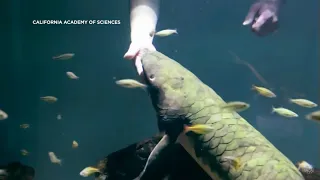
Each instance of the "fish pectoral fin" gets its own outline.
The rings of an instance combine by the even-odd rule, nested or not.
[[[168,159],[166,158],[158,158],[161,157],[166,156],[170,154],[171,154],[171,149],[175,147],[171,145],[174,145],[170,139],[170,138],[166,133],[152,151],[149,156],[145,166],[143,170],[138,177],[137,177],[133,180],[148,179],[149,179],[155,176],[154,175],[153,173],[156,172],[156,169],[165,167],[165,161],[162,159]]]

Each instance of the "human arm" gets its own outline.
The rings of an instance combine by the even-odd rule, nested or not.
[[[250,8],[248,13],[243,23],[243,25],[251,25],[252,23],[251,29],[253,32],[260,36],[264,36],[269,34],[277,30],[279,26],[278,25],[278,15],[280,7],[284,2],[284,0],[257,0]]]
[[[152,43],[153,39],[152,32],[155,31],[156,26],[158,18],[159,4],[159,0],[131,0],[130,24],[131,30],[131,43],[129,48],[127,52],[125,53],[124,58],[127,59],[134,59],[138,53],[141,48],[147,48],[151,50],[155,50],[155,49]]]

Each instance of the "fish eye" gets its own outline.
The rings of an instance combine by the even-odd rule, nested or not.
[[[149,78],[152,82],[155,78],[154,74],[151,74],[149,77]]]

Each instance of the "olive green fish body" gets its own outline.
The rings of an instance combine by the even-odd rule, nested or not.
[[[237,113],[233,111],[224,111],[222,107],[226,104],[218,94],[200,80],[191,72],[175,61],[164,55],[156,51],[154,52],[146,52],[142,59],[145,77],[151,86],[155,89],[150,95],[158,117],[164,117],[178,120],[182,119],[193,125],[198,124],[208,124],[215,129],[209,134],[189,136],[189,140],[194,142],[194,149],[196,154],[203,164],[209,166],[212,172],[220,177],[220,179],[233,180],[300,180],[304,179],[293,163],[276,148],[259,132]],[[229,163],[222,161],[225,157],[231,156],[239,159],[241,163],[240,168],[231,168]]]

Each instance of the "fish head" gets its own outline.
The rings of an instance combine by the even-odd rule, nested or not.
[[[86,169],[83,170],[78,174],[83,177],[88,177],[88,173]]]
[[[168,120],[180,118],[185,118],[187,113],[186,107],[190,107],[197,99],[201,98],[201,94],[204,90],[203,86],[198,78],[188,70],[181,65],[177,62],[161,53],[156,51],[152,51],[144,50],[141,60],[143,71],[142,75],[146,84],[147,84],[149,93],[154,107],[157,112],[157,115],[163,118]]]
[[[175,61],[167,57],[161,53],[156,51],[150,51],[146,49],[144,49],[143,55],[141,60],[143,68],[143,73],[144,79],[148,85],[152,87],[157,89],[168,90],[174,88],[173,86],[181,86],[182,81],[181,78],[183,79],[183,77],[176,71],[178,70],[175,64]],[[174,80],[176,81],[171,81]]]

